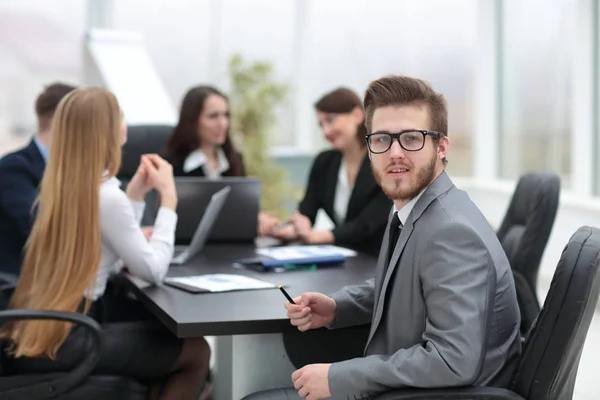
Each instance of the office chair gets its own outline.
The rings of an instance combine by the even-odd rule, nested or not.
[[[26,399],[31,400],[54,399],[72,400],[83,399],[139,400],[146,399],[148,394],[148,388],[135,380],[119,376],[91,375],[92,371],[98,362],[103,341],[101,329],[97,322],[86,316],[75,313],[44,310],[6,310],[0,312],[0,324],[18,320],[55,320],[68,321],[86,329],[90,333],[86,337],[90,345],[78,366],[69,372],[46,373],[11,375],[0,374],[0,398],[7,400],[13,400]]]
[[[514,276],[519,306],[522,320],[521,327],[521,334],[525,335],[539,312],[540,306],[537,297],[537,278],[542,256],[549,239],[558,208],[560,189],[560,179],[556,174],[543,172],[532,172],[521,176],[497,235],[508,257]]]
[[[404,389],[392,391],[369,399],[386,400],[437,400],[441,399],[480,400],[572,400],[579,362],[583,347],[600,294],[600,229],[585,226],[580,228],[573,234],[563,252],[554,274],[550,289],[540,312],[535,320],[525,341],[521,357],[517,362],[510,387],[506,389],[487,387],[446,388],[432,389]],[[244,400],[281,400],[294,398],[295,389],[291,388],[270,390],[251,394]]]
[[[38,373],[26,374],[9,374],[3,370],[6,365],[5,343],[1,343],[0,356],[0,398],[4,400],[18,400],[23,399],[34,400],[51,399],[74,400],[78,399],[101,400],[108,398],[112,400],[146,400],[148,395],[148,387],[142,383],[129,377],[91,374],[99,360],[100,350],[103,344],[103,338],[100,325],[90,317],[75,313],[45,310],[5,310],[15,287],[7,284],[0,288],[0,325],[11,321],[22,320],[57,320],[73,322],[77,326],[87,330],[89,334],[84,336],[87,346],[84,357],[76,368],[69,372]],[[73,343],[66,342],[65,346],[73,345],[74,351],[81,352],[81,342]]]
[[[122,189],[125,190],[129,181],[133,178],[139,166],[142,154],[157,154],[162,153],[166,145],[168,138],[175,127],[168,125],[134,125],[128,127],[127,141],[122,150],[122,158],[120,170],[117,174],[117,178],[122,182]],[[146,207],[142,221],[142,225],[153,225],[158,209],[158,196],[155,190],[151,190],[145,198]]]

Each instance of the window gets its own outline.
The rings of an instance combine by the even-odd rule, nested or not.
[[[115,3],[117,29],[140,32],[144,35],[148,51],[178,111],[185,92],[191,87],[200,84],[213,85],[226,92],[229,80],[227,68],[229,57],[238,52],[248,61],[266,61],[273,63],[276,79],[284,83],[291,83],[293,44],[293,23],[294,1],[248,0],[175,0],[166,2],[161,0],[120,0]],[[293,129],[290,122],[292,98],[290,93],[289,102],[277,110],[278,122],[272,140],[273,145],[294,145]]]
[[[448,169],[452,175],[472,175],[472,118],[470,114],[473,65],[477,24],[477,3],[470,0],[458,0],[450,2],[443,0],[431,0],[420,2],[408,0],[329,0],[311,3],[309,23],[310,39],[307,57],[310,80],[306,82],[312,103],[326,92],[340,85],[349,86],[362,96],[369,82],[388,74],[401,74],[424,79],[430,82],[435,90],[444,94],[448,103],[449,115],[449,137],[451,141]],[[321,136],[315,124],[315,135]]]
[[[516,179],[525,172],[535,170],[550,170],[560,174],[564,187],[569,187],[571,132],[570,124],[571,104],[570,45],[573,31],[569,18],[572,2],[568,0],[547,1],[541,0],[530,0],[525,2],[517,0],[504,0],[502,36],[502,70],[501,173],[502,178]]]
[[[0,12],[0,94],[0,155],[21,145],[29,139],[36,129],[34,106],[35,99],[46,84],[59,80],[74,84],[80,84],[82,63],[82,41],[84,29],[86,2],[78,0],[65,0],[58,2],[41,2],[34,0],[3,0]]]

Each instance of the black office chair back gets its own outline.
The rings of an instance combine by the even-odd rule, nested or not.
[[[600,293],[600,229],[585,226],[578,229],[569,241],[563,252],[557,267],[548,293],[543,306],[528,335],[524,344],[522,356],[514,376],[513,390],[524,398],[530,400],[563,400],[572,398],[579,362],[587,333],[593,317]]]
[[[127,141],[122,150],[122,160],[121,167],[117,175],[119,179],[125,182],[129,181],[135,174],[139,166],[142,154],[153,153],[157,154],[162,152],[167,142],[167,140],[174,128],[169,125],[135,125],[128,127],[128,136]]]
[[[556,174],[544,172],[533,172],[525,174],[520,178],[503,221],[497,235],[508,257],[514,275],[518,299],[522,317],[522,334],[526,333],[539,312],[539,304],[536,293],[538,272],[542,256],[550,236],[558,208],[560,191],[560,179]]]

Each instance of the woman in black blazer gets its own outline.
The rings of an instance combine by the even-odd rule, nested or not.
[[[230,117],[228,100],[226,96],[215,88],[208,86],[198,86],[190,89],[185,96],[182,103],[178,124],[169,138],[163,157],[172,164],[174,176],[196,176],[216,179],[222,176],[246,176],[241,154],[235,148],[229,134]]]
[[[271,227],[279,221],[269,221],[269,225],[262,221],[261,229],[271,236],[286,240],[300,240],[306,243],[317,244],[334,244],[354,249],[375,256],[379,253],[388,217],[392,204],[391,200],[384,194],[372,175],[364,137],[366,133],[361,99],[352,91],[345,88],[339,88],[322,97],[315,105],[318,120],[325,137],[331,144],[333,149],[324,151],[317,156],[312,166],[305,195],[298,208],[286,226],[279,229]],[[312,228],[319,209],[323,209],[336,226],[330,231],[319,231]]]

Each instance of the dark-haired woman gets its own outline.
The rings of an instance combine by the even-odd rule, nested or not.
[[[173,172],[175,176],[196,176],[216,179],[222,176],[245,176],[245,170],[241,154],[235,148],[229,134],[230,117],[228,100],[226,96],[215,88],[208,86],[198,86],[190,89],[186,94],[182,102],[178,124],[169,138],[165,151],[165,157],[173,166]]]
[[[365,138],[364,114],[361,101],[357,94],[346,88],[339,88],[326,94],[315,104],[316,114],[324,136],[331,143],[332,149],[320,153],[313,162],[304,199],[300,203],[298,209],[283,228],[272,228],[273,220],[267,228],[262,220],[261,232],[285,240],[299,240],[308,244],[333,244],[354,249],[376,257],[379,252],[392,203],[382,191],[373,177],[367,152]],[[323,209],[336,226],[331,230],[314,230],[313,225],[319,209]]]
[[[175,177],[189,176],[216,179],[223,177],[245,177],[246,173],[241,153],[236,150],[229,133],[230,117],[228,98],[221,92],[212,86],[197,86],[188,90],[182,102],[178,124],[169,138],[163,157],[173,165],[173,173]],[[258,227],[274,227],[278,222],[268,213],[260,212],[258,216]]]

